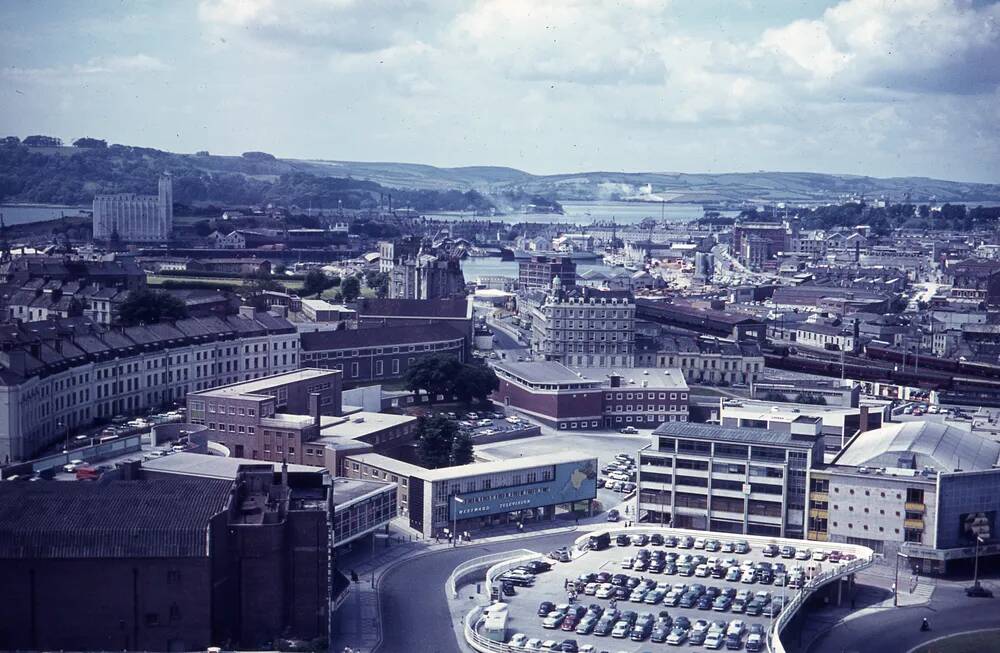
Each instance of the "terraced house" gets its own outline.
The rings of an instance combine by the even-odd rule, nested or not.
[[[299,363],[299,336],[293,325],[283,318],[247,308],[240,315],[190,319],[135,327],[109,328],[88,317],[4,325],[0,330],[0,462],[7,463],[27,459],[49,446],[68,439],[75,430],[118,415],[133,414],[183,399],[190,392],[296,369]]]

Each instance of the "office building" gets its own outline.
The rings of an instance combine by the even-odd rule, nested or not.
[[[577,510],[589,515],[597,490],[598,460],[571,452],[565,452],[435,469],[428,469],[379,454],[361,454],[348,456],[348,476],[366,480],[390,481],[399,483],[400,516],[408,516],[410,526],[427,537],[445,537],[457,528],[458,532],[473,531],[492,525],[550,520],[561,510]]]
[[[119,415],[137,414],[183,400],[187,393],[296,369],[299,365],[299,336],[290,322],[274,315],[248,309],[237,315],[182,320],[139,326],[111,329],[87,317],[8,325],[0,329],[0,463],[29,459],[48,446],[70,439],[76,430]]]
[[[1000,444],[958,426],[928,421],[886,424],[883,428],[857,435],[828,466],[811,472],[808,538],[823,541],[862,544],[890,558],[898,551],[907,555],[910,566],[924,573],[944,573],[960,562],[968,570],[976,553],[976,539],[980,537],[979,556],[1000,556],[1000,535],[996,516],[1000,513]]]
[[[801,416],[785,431],[756,428],[735,428],[685,423],[664,423],[653,432],[653,443],[639,450],[638,509],[641,521],[709,531],[796,538],[805,538],[808,477],[811,469],[824,459],[820,420]]]
[[[634,363],[636,305],[630,291],[601,290],[585,286],[563,288],[558,277],[554,280],[551,290],[532,314],[532,352],[537,357],[571,366],[586,367],[632,367]]]
[[[678,368],[688,383],[708,385],[750,385],[764,372],[764,358],[759,343],[754,340],[735,341],[709,336],[698,337],[664,335],[653,337],[638,336],[636,343],[636,365],[643,367]]]
[[[861,394],[861,386],[851,381],[846,382],[838,379],[758,379],[751,384],[751,398],[760,401],[773,401],[795,403],[812,403],[830,406],[851,407],[859,406]]]
[[[158,196],[145,196],[132,194],[96,195],[93,201],[93,235],[95,240],[107,241],[118,240],[125,242],[166,242],[171,238],[173,223],[172,179],[169,173],[164,173],[159,180]]]
[[[518,278],[520,289],[525,290],[550,287],[554,279],[559,278],[563,288],[575,287],[577,279],[576,265],[571,256],[547,255],[534,255],[518,261]]]
[[[688,420],[688,387],[680,373],[675,369],[609,368],[570,368],[555,362],[504,362],[493,364],[500,385],[492,395],[493,400],[558,429],[599,429],[631,427],[650,428],[666,422]]]

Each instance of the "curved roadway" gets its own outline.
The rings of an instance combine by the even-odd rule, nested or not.
[[[881,610],[837,624],[811,646],[808,653],[866,653],[870,651],[879,651],[885,653],[906,652],[921,644],[946,635],[987,628],[996,628],[1000,622],[1000,599],[969,598],[965,595],[962,584],[939,584],[930,603],[923,606],[903,607]],[[920,632],[921,620],[926,617],[931,627],[929,632]]]
[[[377,651],[384,653],[406,652],[411,653],[465,653],[458,646],[457,634],[462,623],[452,617],[444,588],[445,581],[457,565],[464,561],[487,554],[525,548],[543,553],[572,543],[577,535],[564,532],[480,545],[469,545],[445,551],[438,551],[406,560],[389,569],[379,582],[383,640]]]

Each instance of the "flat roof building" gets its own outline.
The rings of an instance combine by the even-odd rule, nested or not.
[[[551,454],[477,463],[437,469],[430,469],[378,454],[361,454],[347,456],[348,476],[366,480],[390,481],[399,483],[400,516],[407,516],[411,527],[429,537],[447,537],[457,528],[458,532],[473,531],[495,524],[516,523],[553,518],[559,510],[590,510],[592,501],[597,496],[598,459],[571,452]]]

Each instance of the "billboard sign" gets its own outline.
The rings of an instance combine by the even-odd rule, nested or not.
[[[970,542],[975,542],[977,538],[981,538],[983,542],[988,542],[994,537],[995,531],[995,525],[996,511],[979,512],[965,513],[960,516],[960,537],[964,540]]]
[[[554,465],[554,476],[550,480],[459,494],[449,502],[449,520],[492,515],[596,498],[597,492],[596,480],[598,475],[596,459],[585,460]]]

